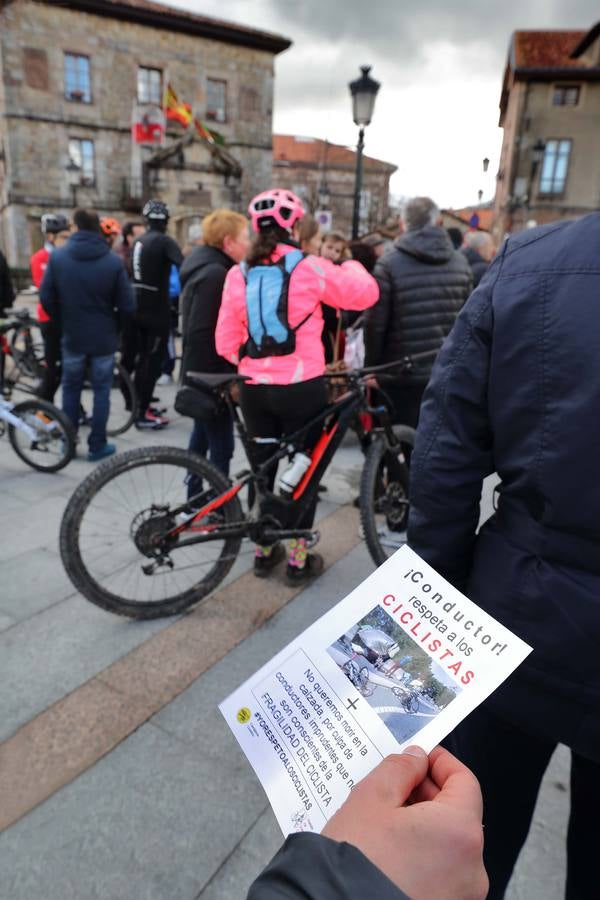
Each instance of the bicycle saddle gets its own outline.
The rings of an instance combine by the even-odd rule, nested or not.
[[[241,383],[248,380],[248,376],[240,375],[233,373],[207,373],[191,371],[186,371],[185,377],[191,385],[195,384],[214,389],[229,383]]]

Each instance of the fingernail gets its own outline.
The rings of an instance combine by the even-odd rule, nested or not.
[[[412,756],[421,759],[427,757],[427,753],[420,747],[416,745],[411,745],[403,750],[401,754]]]

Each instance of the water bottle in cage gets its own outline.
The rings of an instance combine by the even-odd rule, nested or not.
[[[311,462],[311,458],[303,452],[296,452],[289,465],[282,474],[279,479],[278,484],[279,493],[283,497],[289,498],[307,470]]]

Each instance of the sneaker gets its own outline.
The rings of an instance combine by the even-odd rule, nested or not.
[[[282,543],[279,542],[273,546],[271,553],[267,556],[255,556],[254,561],[254,574],[256,577],[263,578],[267,577],[274,567],[285,558],[285,549]]]
[[[91,462],[97,462],[109,456],[113,455],[116,451],[116,445],[111,443],[105,443],[99,450],[88,452],[87,459]]]
[[[150,406],[149,409],[152,414],[159,417],[164,419],[166,424],[169,424],[169,419],[164,415],[167,411],[167,407]]]
[[[315,553],[308,553],[305,564],[302,568],[288,564],[286,570],[286,580],[288,584],[292,586],[303,583],[321,574],[324,568],[324,561],[322,555]]]
[[[140,430],[146,429],[153,430],[157,430],[162,429],[168,425],[169,421],[149,408],[145,414],[136,421],[136,428]]]
[[[156,383],[160,386],[164,386],[173,384],[173,379],[171,375],[164,373],[158,378]]]

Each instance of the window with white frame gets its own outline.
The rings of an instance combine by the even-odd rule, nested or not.
[[[222,123],[226,121],[227,82],[223,80],[207,78],[207,93],[206,118],[211,121]]]
[[[90,186],[95,185],[95,164],[94,141],[87,139],[70,138],[69,143],[69,156],[72,163],[78,167],[80,171],[80,184]]]
[[[90,63],[89,57],[81,55],[65,52],[64,57],[64,67],[65,99],[72,101],[90,103],[92,102],[91,90]]]
[[[580,94],[580,85],[558,84],[554,86],[553,97],[553,106],[576,106],[579,104]]]
[[[162,71],[159,69],[139,66],[137,73],[137,99],[139,104],[152,104],[162,106]]]
[[[539,195],[560,194],[564,192],[568,171],[572,143],[571,139],[552,139],[546,141],[540,174],[539,189]]]

